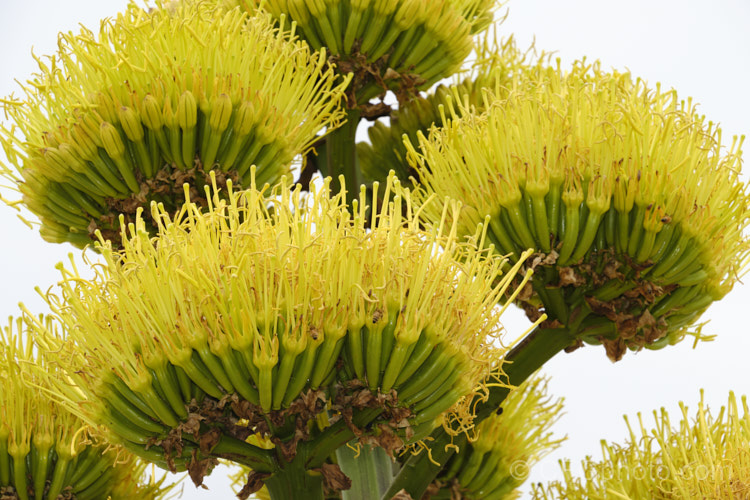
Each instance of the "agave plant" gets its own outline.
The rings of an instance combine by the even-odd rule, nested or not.
[[[245,467],[238,495],[282,498],[513,498],[524,477],[514,464],[529,465],[558,443],[547,430],[560,408],[527,378],[557,353],[599,343],[613,362],[629,350],[656,349],[702,334],[698,320],[709,305],[729,292],[748,267],[750,192],[741,175],[742,138],[723,143],[720,128],[697,113],[694,103],[628,74],[581,61],[570,68],[519,52],[513,42],[484,34],[499,4],[490,0],[320,0],[210,1],[184,0],[129,7],[93,31],[61,34],[56,55],[38,59],[39,73],[1,104],[8,118],[0,133],[6,156],[0,169],[20,196],[10,202],[35,214],[44,240],[91,247],[86,267],[60,263],[58,285],[40,292],[53,314],[49,319],[24,311],[20,337],[6,333],[3,343],[0,438],[0,486],[8,497],[155,497],[164,493],[159,483],[138,487],[144,460],[173,472],[187,471],[197,486],[224,459]],[[531,320],[530,330],[504,338],[498,318],[516,303]],[[391,118],[370,128],[370,144],[357,144],[356,132],[363,119]],[[127,468],[110,470],[106,446],[118,451]],[[431,85],[457,72],[472,51],[475,58],[451,84]],[[734,427],[717,426],[715,440],[732,435]],[[660,485],[646,484],[637,492],[654,495]],[[674,478],[690,467],[681,463],[672,470]],[[399,108],[381,100],[390,91]],[[651,454],[650,466],[668,456]]]

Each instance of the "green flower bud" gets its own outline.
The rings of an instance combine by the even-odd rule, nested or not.
[[[110,123],[106,122],[102,122],[100,128],[100,136],[104,147],[108,155],[113,158],[121,158],[125,153],[125,146],[121,136],[117,129]]]
[[[220,94],[215,100],[212,105],[212,109],[209,121],[210,126],[217,131],[222,132],[228,127],[232,114],[232,105],[231,98],[226,94]]]
[[[136,111],[131,108],[122,105],[118,110],[118,117],[126,136],[131,142],[139,142],[143,140],[144,136],[143,126],[140,117],[137,115]]]
[[[143,98],[141,112],[143,123],[148,129],[153,130],[161,129],[163,125],[162,111],[160,107],[159,102],[153,95],[148,94]]]
[[[189,130],[195,127],[197,123],[197,105],[194,95],[189,91],[185,91],[179,98],[177,109],[176,111],[177,123],[183,131]]]

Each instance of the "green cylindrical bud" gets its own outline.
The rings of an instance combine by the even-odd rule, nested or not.
[[[78,154],[84,159],[89,160],[93,158],[97,154],[98,148],[96,143],[88,134],[83,126],[79,124],[77,124],[70,128],[70,139]]]
[[[43,155],[46,162],[48,162],[48,167],[45,171],[53,181],[60,182],[64,180],[69,174],[67,166],[65,162],[57,148],[48,147],[43,149]]]
[[[130,107],[122,106],[118,108],[118,116],[122,127],[128,139],[134,142],[139,142],[143,140],[144,134],[142,122],[136,111]]]
[[[252,129],[255,123],[255,111],[252,102],[248,101],[243,101],[239,108],[233,126],[236,133],[241,136],[247,135]]]
[[[141,117],[144,125],[152,130],[156,130],[162,128],[163,124],[162,110],[158,100],[152,94],[147,94],[143,99],[141,105]]]
[[[75,148],[71,144],[65,143],[61,143],[58,147],[58,151],[65,164],[71,169],[79,173],[85,173],[87,167],[80,159],[76,157],[75,152]]]
[[[232,115],[232,107],[233,109],[231,98],[226,94],[221,94],[215,98],[211,106],[211,113],[209,121],[211,128],[218,132],[222,132],[227,128]]]
[[[108,155],[113,158],[121,158],[125,152],[125,145],[119,132],[115,126],[108,122],[102,122],[100,129],[100,136],[104,147]]]
[[[179,97],[176,113],[176,119],[177,123],[182,130],[191,130],[196,126],[197,120],[197,103],[193,93],[187,90]]]

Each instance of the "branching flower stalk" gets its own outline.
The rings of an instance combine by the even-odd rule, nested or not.
[[[156,498],[163,494],[160,484],[136,486],[143,469],[126,451],[100,453],[120,447],[173,472],[187,470],[197,486],[222,458],[247,467],[239,497],[244,499],[262,487],[271,498],[388,498],[398,494],[503,498],[515,495],[511,456],[533,461],[543,445],[555,445],[544,430],[559,409],[531,386],[513,391],[557,352],[600,343],[614,362],[629,349],[658,349],[690,335],[704,339],[696,323],[705,308],[728,293],[750,263],[750,190],[740,179],[742,138],[725,145],[718,127],[696,113],[694,104],[623,73],[605,73],[595,64],[578,63],[565,72],[490,36],[472,39],[491,23],[495,0],[158,0],[152,9],[132,5],[98,30],[61,34],[57,55],[38,59],[39,72],[22,88],[23,97],[1,100],[9,121],[0,131],[8,162],[0,170],[18,188],[22,203],[38,218],[44,240],[94,246],[102,261],[90,263],[94,278],[84,280],[74,265],[58,265],[63,280],[43,296],[54,312],[52,319],[26,313],[16,330],[6,329],[0,345],[0,479],[3,498]],[[713,468],[726,451],[738,465],[720,479],[743,488],[742,422],[731,399],[727,425],[700,409],[696,433],[685,423],[676,437],[664,415],[654,438],[663,451],[643,455],[650,466],[667,465],[671,482],[635,485],[636,491],[686,497],[712,494],[681,476],[706,453]],[[509,348],[501,347],[499,317],[512,302],[522,306],[532,322],[531,333]],[[425,451],[402,461],[396,478],[375,469],[373,446],[385,451],[384,468],[398,450]],[[419,92],[456,72],[474,47],[477,59],[460,79],[421,98]],[[371,146],[355,144],[359,120],[389,116],[393,121],[370,128]],[[291,163],[301,156],[304,168],[293,189]],[[396,94],[399,110],[377,101],[388,90]],[[587,483],[586,495],[597,496],[599,484]],[[361,448],[361,457],[343,451],[347,445]],[[330,178],[310,183],[315,170]],[[679,461],[667,449],[679,443]]]

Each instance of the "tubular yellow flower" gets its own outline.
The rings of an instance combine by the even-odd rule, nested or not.
[[[541,68],[516,78],[505,99],[486,94],[489,105],[483,114],[455,114],[445,127],[419,138],[420,152],[409,144],[410,158],[425,188],[416,197],[437,196],[466,200],[459,219],[462,233],[469,234],[489,216],[488,238],[503,252],[516,255],[530,247],[538,252],[533,290],[521,303],[533,319],[542,311],[588,343],[604,343],[609,357],[617,361],[629,348],[656,348],[679,341],[705,308],[728,292],[747,263],[750,241],[744,232],[750,222],[750,193],[740,178],[742,138],[733,140],[727,151],[721,140],[721,130],[697,114],[692,101],[679,101],[673,91],[651,90],[628,74],[601,72],[598,66],[579,63],[566,75],[558,68]],[[429,219],[441,217],[438,206],[424,210]]]
[[[471,51],[473,35],[485,29],[492,21],[496,0],[265,0],[236,0],[223,3],[253,10],[260,4],[278,19],[285,17],[297,23],[303,38],[316,50],[325,49],[338,59],[341,68],[355,73],[354,91],[358,102],[365,102],[389,88],[393,90],[426,89],[436,82],[456,72]]]
[[[578,499],[601,500],[615,498],[630,499],[651,498],[657,500],[702,498],[711,499],[745,499],[750,486],[750,415],[745,395],[741,399],[741,410],[734,394],[730,392],[728,404],[713,416],[704,403],[702,390],[696,417],[691,417],[686,406],[680,403],[681,419],[676,428],[666,411],[654,412],[655,428],[647,431],[639,414],[640,437],[626,419],[630,435],[628,443],[624,446],[602,442],[603,461],[597,462],[588,457],[583,463],[584,478],[574,478],[568,462],[562,463],[565,480],[534,488],[535,499]]]
[[[50,377],[64,382],[65,373],[56,365],[47,361],[43,355],[38,354],[39,347],[24,338],[26,330],[22,319],[12,320],[0,333],[0,434],[0,496],[22,500],[67,498],[71,495],[78,500],[97,500],[110,497],[114,500],[133,498],[154,499],[163,497],[165,492],[160,483],[144,486],[137,484],[144,477],[145,465],[123,450],[114,449],[98,437],[96,432],[67,410],[50,399]],[[51,320],[39,319],[39,323],[51,328]]]
[[[562,399],[553,401],[547,395],[547,379],[540,377],[528,380],[511,392],[503,404],[501,413],[492,415],[477,426],[477,439],[451,458],[437,479],[428,490],[434,496],[441,492],[451,492],[461,498],[469,499],[508,500],[521,497],[518,489],[527,478],[531,467],[549,453],[559,446],[562,440],[553,439],[550,428],[559,417],[562,410]]]
[[[90,282],[79,277],[76,270],[62,267],[61,296],[47,295],[51,308],[66,327],[67,337],[86,357],[67,361],[71,378],[90,403],[79,409],[86,421],[107,426],[129,450],[174,470],[186,466],[192,454],[237,457],[233,445],[262,457],[257,448],[233,438],[258,433],[260,437],[287,440],[288,428],[267,423],[298,419],[293,444],[317,431],[309,424],[326,409],[332,422],[345,417],[353,407],[383,411],[374,440],[382,444],[416,439],[442,422],[442,414],[451,409],[451,423],[471,419],[469,400],[499,363],[504,350],[493,346],[501,310],[494,307],[510,284],[519,264],[497,280],[505,260],[456,236],[456,225],[447,223],[449,208],[441,224],[423,230],[407,195],[395,196],[391,179],[384,188],[382,207],[367,217],[364,191],[350,213],[343,192],[333,196],[330,180],[308,197],[283,185],[234,193],[229,182],[226,197],[219,197],[216,184],[207,211],[188,203],[173,218],[160,206],[152,202],[152,217],[158,227],[158,236],[151,238],[141,217],[124,231],[121,253],[104,240],[100,249],[106,264],[95,268],[96,275]],[[262,472],[271,472],[261,459],[244,464]]]
[[[88,30],[60,34],[58,53],[48,59],[37,59],[40,71],[24,89],[25,101],[8,100],[4,106],[11,125],[0,132],[0,140],[17,174],[6,168],[4,174],[16,182],[26,204],[42,221],[41,235],[50,242],[69,241],[81,247],[91,242],[97,229],[108,238],[118,239],[118,215],[125,212],[127,221],[133,221],[137,209],[155,199],[169,210],[177,210],[183,201],[182,183],[194,183],[193,200],[198,201],[213,169],[221,186],[229,177],[241,185],[248,185],[251,164],[257,166],[257,183],[273,183],[286,173],[294,156],[306,151],[323,128],[334,129],[344,113],[337,107],[348,81],[338,81],[325,52],[313,53],[282,24],[276,29],[267,13],[249,17],[237,9],[227,12],[205,2],[185,2],[171,9],[156,8],[146,11],[132,5],[115,19],[104,21],[97,36]]]

